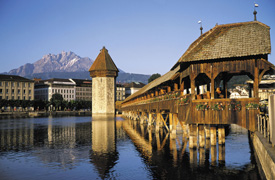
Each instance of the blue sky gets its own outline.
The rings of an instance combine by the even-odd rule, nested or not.
[[[159,73],[162,74],[168,72],[186,50],[191,43],[199,37],[200,33],[198,21],[202,20],[203,27],[205,32],[214,27],[216,23],[222,24],[251,21],[253,20],[254,0],[167,0],[23,0],[0,0],[0,59],[1,61],[0,72],[5,72],[18,67],[27,63],[32,63],[40,59],[44,55],[51,53],[56,54],[60,53],[62,50],[74,52],[82,57],[96,58],[101,48],[105,46],[118,67],[127,72],[147,74]],[[275,37],[275,0],[258,0],[257,16],[258,20],[270,26],[272,53]],[[275,54],[269,55],[269,61],[275,64]]]

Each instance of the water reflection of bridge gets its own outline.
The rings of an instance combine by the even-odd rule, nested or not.
[[[249,165],[240,170],[235,169],[225,168],[225,146],[221,145],[210,146],[210,139],[205,139],[205,146],[197,149],[189,148],[188,135],[183,132],[177,134],[176,137],[164,130],[156,131],[152,128],[146,125],[140,124],[137,121],[125,120],[122,125],[123,129],[130,138],[137,148],[141,155],[146,161],[148,165],[150,165],[154,178],[159,179],[173,178],[182,179],[186,178],[189,179],[212,179],[217,176],[219,177],[223,176],[227,179],[226,174],[242,174],[242,172],[251,172],[246,174],[244,173],[243,178],[248,179],[251,177],[255,177],[255,172],[253,172],[256,166]],[[234,126],[233,131],[238,131],[239,127]],[[196,173],[198,169],[202,169],[200,173]],[[247,131],[243,129],[244,132],[248,135]]]

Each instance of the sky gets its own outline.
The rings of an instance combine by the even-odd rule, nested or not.
[[[254,20],[254,0],[140,0],[22,0],[0,0],[0,72],[7,72],[27,63],[33,63],[47,54],[58,54],[64,51],[71,51],[82,57],[88,57],[95,60],[103,46],[107,48],[109,53],[117,66],[125,72],[144,74],[150,74],[157,73],[164,74],[169,71],[172,67],[184,53],[192,42],[196,40],[200,35],[200,26],[197,21],[202,20],[203,32],[210,30],[217,24],[223,24],[252,21]],[[257,20],[271,27],[270,31],[272,52],[274,50],[275,32],[275,0],[255,0],[259,7],[256,8],[257,12]],[[268,58],[271,63],[275,64],[275,55],[271,53]]]

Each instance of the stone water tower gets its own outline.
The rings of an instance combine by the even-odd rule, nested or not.
[[[116,83],[116,78],[118,74],[119,71],[108,52],[108,50],[104,47],[103,47],[100,52],[96,59],[89,70],[90,74],[92,78],[92,115],[115,115],[115,111]]]

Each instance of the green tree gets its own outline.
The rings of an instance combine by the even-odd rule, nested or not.
[[[158,73],[156,73],[152,75],[151,76],[148,80],[148,84],[149,83],[158,78],[162,76]]]
[[[54,95],[53,93],[51,100],[50,98],[50,102],[55,108],[59,108],[62,104],[63,98],[61,94],[55,93]]]

